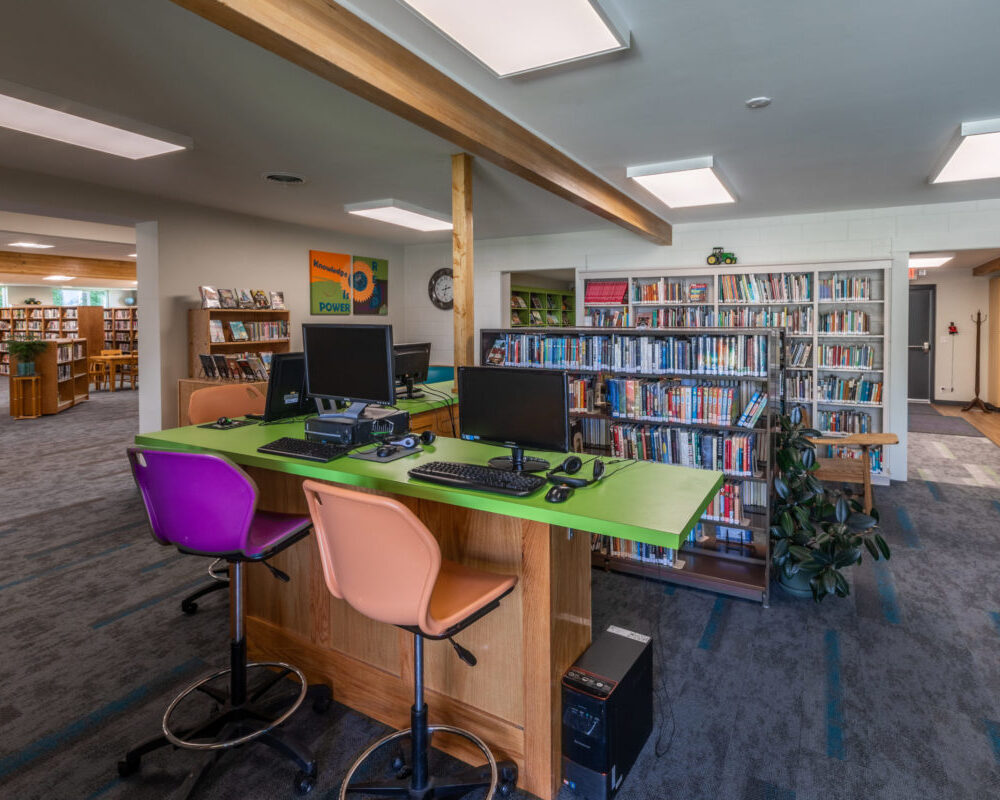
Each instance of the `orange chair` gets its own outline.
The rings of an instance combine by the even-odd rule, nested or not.
[[[391,733],[368,747],[349,768],[340,789],[341,800],[349,793],[418,797],[457,797],[488,786],[487,797],[512,795],[518,777],[514,762],[497,762],[485,743],[471,732],[445,725],[428,725],[428,711],[424,699],[423,639],[448,639],[462,660],[475,667],[474,655],[451,638],[500,605],[499,600],[513,590],[518,578],[488,572],[443,559],[438,543],[430,531],[407,507],[393,499],[308,480],[303,485],[314,526],[324,577],[330,593],[371,619],[404,628],[414,634],[414,704],[411,710],[411,729]],[[456,734],[475,744],[484,754],[489,765],[467,769],[456,775],[430,776],[427,764],[431,733],[438,731]],[[407,736],[411,737],[410,777],[370,783],[351,782],[356,771],[369,756],[384,745]]]
[[[122,349],[102,349],[100,354],[103,356],[114,356],[123,355]]]
[[[221,417],[236,417],[248,414],[263,414],[266,401],[264,394],[254,385],[235,383],[198,389],[190,395],[188,413],[191,424],[201,424],[215,421]]]

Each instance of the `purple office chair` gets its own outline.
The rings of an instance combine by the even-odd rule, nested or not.
[[[277,578],[288,582],[288,576],[265,561],[302,538],[311,530],[311,517],[256,511],[257,489],[251,478],[236,465],[221,456],[129,448],[128,453],[132,471],[144,503],[155,541],[176,547],[181,553],[225,559],[232,566],[232,590],[230,666],[193,682],[170,703],[162,720],[162,733],[130,750],[118,764],[119,775],[127,776],[139,770],[141,756],[166,745],[204,751],[210,756],[188,776],[178,795],[188,797],[223,750],[257,740],[295,762],[300,770],[295,780],[296,791],[302,795],[313,789],[317,768],[313,755],[287,735],[277,730],[301,706],[308,686],[301,670],[282,662],[247,662],[243,573],[246,561],[263,562]],[[170,720],[179,704],[196,690],[212,698],[219,707],[198,725],[175,730]],[[265,700],[266,694],[294,673],[301,687],[295,700],[282,711],[274,711],[274,701]],[[328,687],[322,687],[313,708],[325,712],[331,701]],[[248,689],[248,671],[259,667],[265,676],[259,685]],[[228,673],[229,692],[209,685]]]

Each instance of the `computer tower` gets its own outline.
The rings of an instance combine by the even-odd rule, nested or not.
[[[651,732],[653,719],[652,648],[648,637],[612,625],[580,657],[562,678],[562,764],[564,785],[586,800],[609,800],[616,794]]]
[[[408,412],[391,409],[369,408],[359,419],[355,420],[333,417],[310,417],[305,422],[305,438],[310,441],[333,444],[357,446],[372,443],[391,435],[400,435],[409,431],[410,417]]]

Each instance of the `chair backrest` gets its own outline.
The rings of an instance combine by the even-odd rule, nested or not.
[[[215,421],[221,417],[238,417],[249,413],[260,414],[264,412],[266,400],[265,396],[257,387],[250,384],[235,383],[198,389],[190,395],[188,413],[191,424],[201,424]]]
[[[427,631],[430,600],[441,565],[440,547],[432,534],[408,508],[391,498],[307,480],[303,485],[312,518],[325,579],[330,592],[369,618],[390,624],[416,626]]]
[[[216,455],[129,448],[128,455],[134,477],[144,503],[154,538],[161,544],[172,544],[188,552],[217,556],[244,553],[256,505],[257,491],[253,480],[240,468],[226,459]]]
[[[101,355],[104,356],[122,355],[122,349],[101,349]]]

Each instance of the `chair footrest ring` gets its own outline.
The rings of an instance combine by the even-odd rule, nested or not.
[[[187,687],[172,700],[164,715],[162,723],[163,734],[170,743],[178,747],[195,750],[216,750],[239,746],[257,738],[287,721],[303,703],[308,687],[304,674],[298,668],[282,662],[251,662],[246,665],[248,672],[254,668],[275,668],[296,676],[300,684],[299,694],[290,707],[274,720],[267,721],[264,727],[246,734],[226,740],[202,742],[183,739],[187,732],[178,733],[171,729],[170,718],[180,703],[187,697],[213,681],[231,672],[230,668],[222,669],[198,679]],[[247,712],[249,702],[242,706],[229,706],[217,713],[220,721],[227,717],[244,721],[253,719],[253,715]]]

